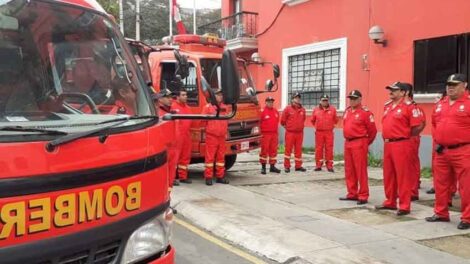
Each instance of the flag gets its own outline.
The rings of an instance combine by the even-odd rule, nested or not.
[[[177,4],[177,0],[172,0],[172,4],[173,6],[172,11],[173,11],[172,15],[174,20],[175,20],[178,34],[187,34],[186,29],[183,22],[182,23],[181,16],[179,10],[179,8]]]

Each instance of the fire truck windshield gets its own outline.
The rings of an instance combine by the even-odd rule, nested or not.
[[[238,102],[243,103],[256,102],[256,96],[251,96],[248,92],[251,87],[255,92],[256,90],[252,78],[248,71],[244,62],[242,61],[238,61],[238,65],[240,80],[240,98]],[[219,88],[219,81],[221,77],[219,75],[221,70],[216,70],[220,64],[221,60],[217,59],[201,59],[201,68],[204,78],[208,81],[212,88]]]
[[[155,114],[149,100],[147,88],[140,72],[125,41],[107,15],[95,11],[54,2],[14,0],[4,1],[0,5],[0,137],[8,134],[29,133],[35,129],[53,129],[68,133],[75,133],[87,131],[119,117],[135,117],[150,116]],[[128,118],[129,122],[124,122],[121,126],[129,126],[148,121],[153,118]],[[25,127],[30,129],[1,129],[3,127]]]

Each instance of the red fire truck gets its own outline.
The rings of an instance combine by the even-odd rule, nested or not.
[[[201,113],[202,109],[207,102],[201,87],[203,80],[208,82],[212,88],[217,88],[220,81],[217,77],[217,72],[213,71],[214,67],[220,64],[226,41],[213,36],[184,34],[164,38],[165,45],[158,46],[154,52],[150,53],[149,59],[153,80],[160,87],[165,87],[172,91],[178,90],[180,86],[180,80],[175,80],[176,61],[173,55],[174,50],[178,50],[183,56],[187,56],[189,64],[189,75],[181,81],[188,94],[188,104],[193,113]],[[234,118],[230,120],[227,136],[225,166],[227,170],[233,166],[239,153],[246,152],[260,147],[260,108],[257,98],[257,93],[271,91],[279,74],[279,69],[277,65],[273,65],[274,71],[274,82],[270,80],[266,90],[257,90],[248,69],[248,64],[255,63],[238,58],[238,68],[240,79],[240,96],[237,106],[237,112]],[[197,163],[204,162],[205,144],[205,128],[197,121],[192,123],[192,152],[191,163]]]
[[[174,263],[174,250],[170,244],[173,213],[169,206],[167,154],[166,145],[172,132],[168,123],[159,119],[150,94],[148,74],[141,72],[132,51],[113,21],[94,0],[9,0],[0,2],[0,263]],[[235,107],[239,88],[235,56],[228,51],[222,60],[221,72],[225,101]],[[166,116],[170,119],[185,118],[227,119],[235,114],[227,116]]]

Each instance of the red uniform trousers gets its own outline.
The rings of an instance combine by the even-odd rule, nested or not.
[[[413,136],[410,138],[411,148],[411,156],[410,163],[411,170],[409,175],[413,177],[412,188],[411,195],[414,196],[419,197],[419,189],[421,170],[419,154],[420,138],[420,136]]]
[[[457,177],[456,177],[454,172],[452,171],[451,170],[450,179],[451,183],[450,188],[448,201],[451,203],[453,199],[453,195],[457,192]],[[435,169],[436,165],[435,165],[437,153],[435,151],[436,146],[435,142],[433,142],[432,149],[432,158],[431,169],[433,177],[433,186],[435,186],[436,177],[435,176],[436,174]]]
[[[276,164],[276,159],[278,147],[278,133],[276,132],[263,132],[261,142],[260,163],[263,164],[267,164],[269,159],[269,164],[273,165]]]
[[[175,179],[176,175],[176,170],[178,159],[178,154],[177,147],[172,145],[170,145],[167,150],[169,178],[169,183],[170,191],[173,186],[173,183]]]
[[[411,152],[410,140],[403,140],[399,141],[385,143],[384,148],[383,170],[384,180],[384,188],[386,199],[383,203],[383,206],[397,208],[397,196],[399,199],[399,210],[410,211],[411,209],[411,189],[414,179],[409,175],[410,169],[410,163],[409,163]]]
[[[448,203],[453,183],[452,174],[453,174],[457,177],[459,185],[459,190],[461,198],[461,221],[468,223],[470,223],[470,144],[453,149],[445,149],[442,154],[436,154],[434,168],[435,175],[434,176],[434,185],[436,198],[434,212],[440,217],[449,218]]]
[[[326,166],[328,169],[333,169],[333,147],[334,135],[333,130],[317,130],[315,133],[315,153],[316,167],[321,168],[325,160]]]
[[[360,138],[355,140],[350,141],[346,140],[345,145],[344,151],[345,171],[345,179],[348,193],[346,198],[356,198],[360,200],[368,200],[369,195],[368,178],[367,166],[368,162],[368,138]]]
[[[301,132],[292,132],[286,131],[285,140],[286,141],[285,146],[284,167],[286,168],[290,168],[291,166],[290,161],[292,150],[292,148],[294,148],[295,166],[295,168],[299,168],[302,167],[302,151],[303,135],[303,131]]]
[[[205,160],[205,164],[204,179],[210,179],[213,177],[214,169],[214,161],[215,163],[216,178],[223,178],[225,170],[225,136],[215,136],[210,134],[206,134]]]
[[[188,178],[188,166],[190,162],[191,156],[192,143],[191,139],[191,135],[188,131],[188,133],[184,135],[179,135],[177,139],[177,143],[179,156],[177,168],[178,172],[178,177],[180,180],[184,180]]]

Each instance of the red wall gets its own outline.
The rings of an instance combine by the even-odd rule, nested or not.
[[[388,84],[399,80],[413,83],[413,40],[470,32],[470,21],[466,14],[470,9],[470,0],[395,0],[391,1],[373,0],[311,0],[305,3],[294,6],[285,6],[274,25],[264,34],[258,37],[258,50],[263,60],[276,62],[282,67],[282,49],[334,39],[347,37],[348,41],[347,56],[347,91],[358,89],[364,93],[364,103],[374,112],[377,121],[381,119],[384,102],[388,100],[388,95],[384,87]],[[241,7],[245,11],[258,12],[258,32],[264,31],[272,22],[282,5],[280,0],[244,0]],[[387,48],[375,44],[368,38],[368,29],[374,25],[380,25],[384,30],[388,44]],[[272,78],[271,68],[264,66],[255,74],[258,87],[263,87],[266,80]],[[363,70],[362,58],[364,54],[368,54],[369,70]],[[222,9],[223,16],[228,15],[229,0],[223,0]],[[422,104],[428,117],[428,123],[432,104]],[[280,89],[275,96],[277,106],[280,107]],[[430,134],[429,124],[424,133]],[[264,95],[259,97],[264,102]]]

